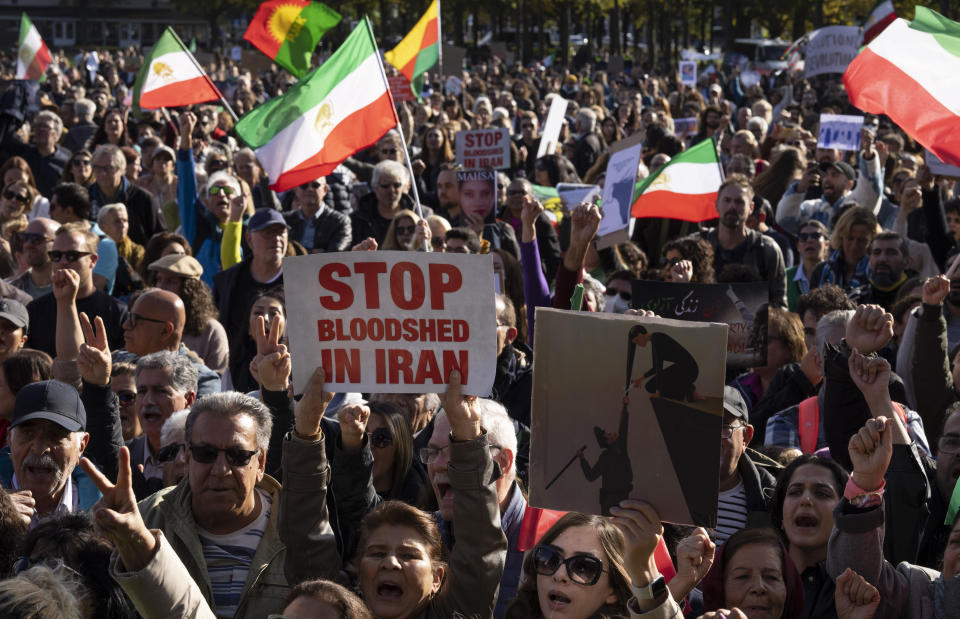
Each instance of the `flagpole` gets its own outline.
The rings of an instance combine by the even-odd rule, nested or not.
[[[382,60],[370,20],[366,15],[364,18],[368,28],[368,31],[374,43],[374,47],[377,52],[378,65],[383,82],[391,101],[391,107],[396,123],[396,128],[400,136],[403,147],[404,158],[410,179],[410,185],[414,195],[416,211],[419,218],[423,220],[423,215],[414,175],[406,141],[403,135],[402,128],[386,75]],[[429,252],[429,245],[424,238],[424,250]]]
[[[183,43],[172,27],[168,27],[168,28],[182,48],[186,51],[188,56],[193,64],[208,81],[212,82],[204,70],[199,64],[193,55]],[[235,123],[238,121],[238,117],[221,92],[214,86],[215,90],[220,94],[219,101],[224,108],[229,112]]]
[[[441,91],[445,92],[445,84],[442,59],[442,52],[443,42],[441,24],[441,7],[440,0],[435,0],[437,4],[437,25],[438,47],[438,70],[437,72],[440,78],[441,87]]]

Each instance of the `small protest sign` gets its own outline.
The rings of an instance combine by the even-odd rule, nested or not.
[[[416,99],[411,87],[409,80],[402,74],[387,76],[389,88],[394,101],[411,101]]]
[[[604,249],[628,240],[626,232],[630,219],[630,215],[639,163],[643,148],[641,143],[630,148],[613,153],[610,158],[605,173],[604,190],[601,204],[602,218],[597,233],[597,249]]]
[[[546,121],[544,125],[539,148],[537,154],[537,158],[541,157],[547,154],[556,154],[560,132],[562,128],[563,120],[568,106],[567,101],[558,95],[555,95],[551,102]]]
[[[231,49],[231,60],[236,61],[242,61],[242,47],[238,46],[232,46]]]
[[[599,185],[595,185],[571,183],[557,183],[556,190],[563,207],[570,211],[575,207],[582,202],[591,202],[598,201],[603,193]]]
[[[725,323],[729,325],[726,362],[729,367],[744,369],[766,365],[769,286],[764,282],[722,284],[682,283],[636,280],[633,285],[632,303],[634,308],[652,310],[659,316],[671,319]]]
[[[960,167],[945,163],[934,154],[928,150],[925,150],[925,164],[929,167],[932,174],[942,176],[956,178],[960,178]]]
[[[467,170],[496,169],[505,169],[510,167],[511,161],[510,141],[509,130],[505,128],[492,129],[458,131],[455,139],[456,153],[456,161]]]
[[[327,389],[336,392],[374,392],[409,393],[443,392],[450,370],[460,370],[466,394],[487,396],[492,388],[496,362],[496,320],[493,290],[493,265],[491,256],[417,252],[347,252],[315,254],[285,258],[283,266],[286,294],[287,331],[297,393],[303,390],[316,366],[325,367]]]
[[[537,308],[529,474],[531,506],[606,515],[621,500],[634,497],[651,503],[663,521],[707,527],[716,527],[724,376],[723,349],[727,325]]]
[[[674,118],[674,131],[675,135],[682,138],[690,136],[695,136],[698,132],[698,117]]]
[[[697,82],[697,63],[694,61],[679,61],[679,70],[680,82],[685,85],[696,86]]]
[[[496,208],[497,202],[497,173],[492,170],[469,170],[457,172],[459,204],[462,212],[467,221],[482,224],[492,216]]]
[[[558,190],[562,183],[554,187],[544,186],[533,184],[532,186],[534,198],[542,203],[545,209],[545,213],[555,226],[561,221],[564,215],[564,206]],[[599,190],[598,186],[590,186],[595,187]]]
[[[839,149],[845,151],[860,151],[860,135],[864,120],[863,116],[828,114],[821,114],[820,119],[817,147],[825,149]]]
[[[805,47],[805,78],[827,73],[843,73],[849,64],[858,53],[860,44],[860,29],[856,26],[828,26],[809,33],[807,43]]]

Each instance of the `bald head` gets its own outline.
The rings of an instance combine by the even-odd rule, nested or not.
[[[53,247],[53,240],[57,231],[60,227],[60,223],[48,218],[36,218],[28,224],[22,237],[24,241],[23,248],[24,259],[30,267],[39,271],[52,268],[48,253]]]
[[[44,234],[52,238],[55,232],[60,228],[60,224],[52,219],[42,217],[38,217],[31,221],[26,228],[25,232],[33,234]]]
[[[185,323],[185,310],[182,300],[175,294],[161,289],[149,289],[139,296],[131,309],[130,316],[124,324],[125,347],[128,351],[141,356],[164,350],[177,351],[180,345],[180,341]]]

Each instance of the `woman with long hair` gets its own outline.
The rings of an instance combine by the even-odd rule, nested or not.
[[[145,248],[143,261],[138,272],[145,282],[153,281],[148,269],[149,265],[164,256],[171,254],[176,254],[192,256],[193,252],[189,242],[181,235],[170,232],[163,232],[153,235],[149,240]]]
[[[424,238],[429,241],[432,237],[428,223],[411,210],[407,209],[400,209],[394,216],[386,232],[385,238],[381,250],[424,251]]]
[[[123,108],[113,107],[106,111],[96,131],[91,138],[87,145],[87,149],[93,151],[98,146],[105,144],[111,144],[120,147],[135,145],[129,135],[127,113]]]
[[[4,186],[0,194],[0,225],[22,218],[25,224],[36,196],[35,189],[26,182],[18,180]]]
[[[800,179],[807,165],[806,156],[796,147],[787,146],[782,148],[772,161],[769,167],[755,178],[753,185],[756,193],[769,201],[771,205],[777,205],[789,186],[794,182]]]
[[[29,209],[28,219],[34,219],[38,217],[49,217],[49,200],[42,195],[37,187],[34,175],[28,163],[21,157],[15,156],[9,158],[0,168],[0,188],[17,181],[24,182],[33,190],[34,197]]]
[[[665,281],[675,282],[715,283],[714,265],[714,253],[711,245],[704,239],[685,237],[668,241],[662,248],[661,269],[661,276]]]
[[[419,176],[421,180],[421,186],[428,191],[435,191],[437,178],[440,167],[443,163],[455,162],[455,154],[451,141],[447,138],[443,128],[437,125],[427,125],[423,133],[423,149],[420,157],[426,166]]]
[[[68,160],[61,177],[61,182],[71,182],[79,184],[86,187],[94,182],[94,178],[92,164],[92,154],[87,149],[82,149],[73,153]]]

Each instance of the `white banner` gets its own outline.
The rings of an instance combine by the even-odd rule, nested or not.
[[[860,150],[860,141],[864,120],[863,116],[826,114],[821,114],[820,119],[817,147],[827,149],[837,149],[856,152]]]
[[[544,124],[537,156],[539,158],[547,154],[555,154],[560,132],[562,128],[562,124],[567,108],[567,101],[557,94],[552,100],[545,124]]]
[[[805,48],[805,78],[826,73],[843,73],[848,65],[859,52],[860,36],[859,26],[828,26],[814,31],[809,34],[808,41]]]

